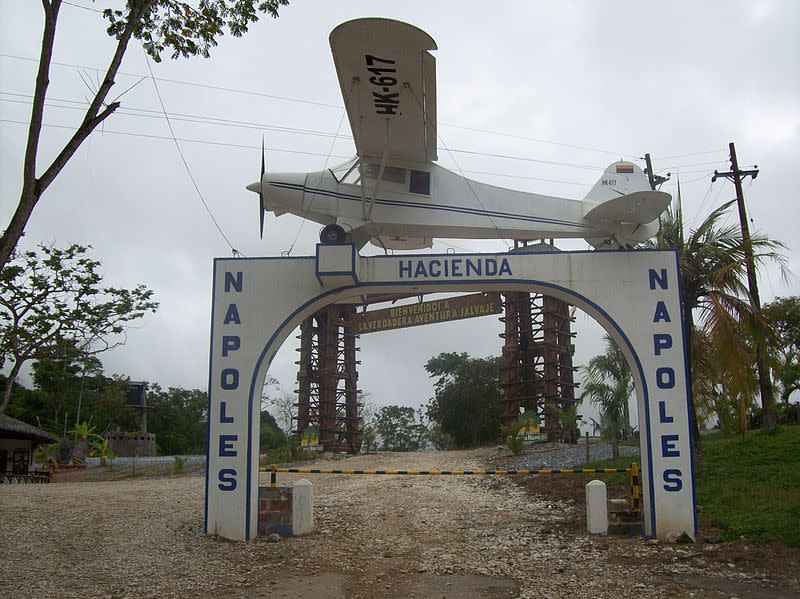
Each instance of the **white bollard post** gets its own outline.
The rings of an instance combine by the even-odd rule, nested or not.
[[[591,534],[607,534],[608,530],[607,491],[605,483],[599,480],[593,480],[586,484],[587,531]]]
[[[295,536],[307,534],[313,531],[313,486],[311,482],[305,479],[300,479],[293,484],[292,489],[292,534]]]

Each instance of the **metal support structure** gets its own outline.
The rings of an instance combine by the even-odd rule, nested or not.
[[[331,305],[303,321],[300,326],[298,372],[297,432],[301,434],[309,427],[316,427],[319,431],[319,444],[323,446],[324,451],[358,453],[361,445],[361,426],[358,384],[356,335],[350,332],[350,322],[356,308],[351,305]]]
[[[504,316],[499,319],[504,323],[502,358],[501,384],[503,391],[503,417],[506,424],[511,424],[522,412],[535,412],[540,426],[550,440],[566,440],[577,443],[577,429],[564,430],[559,414],[576,403],[575,397],[574,368],[572,364],[574,349],[569,304],[552,297],[521,292],[509,292],[504,294]]]

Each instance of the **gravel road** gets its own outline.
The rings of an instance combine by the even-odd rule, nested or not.
[[[800,588],[797,564],[788,564],[782,579],[757,567],[746,570],[711,558],[718,547],[654,545],[635,539],[589,537],[574,526],[584,513],[581,504],[529,495],[509,478],[475,477],[305,476],[316,485],[315,533],[270,544],[260,539],[249,544],[227,542],[202,535],[203,477],[197,476],[6,486],[0,488],[0,597],[28,598],[41,597],[192,597],[220,599],[267,597],[292,599],[435,597],[439,599],[565,597],[755,597],[794,596],[789,589]],[[334,464],[336,468],[436,469],[479,468],[497,459],[497,450],[357,456]],[[281,474],[278,482],[285,485],[301,476]]]

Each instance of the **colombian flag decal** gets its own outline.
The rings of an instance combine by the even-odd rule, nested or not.
[[[627,163],[621,163],[616,165],[616,174],[634,174],[634,165]]]

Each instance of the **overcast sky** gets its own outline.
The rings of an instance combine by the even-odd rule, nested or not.
[[[759,165],[758,180],[745,184],[752,229],[784,242],[791,272],[800,273],[796,164],[800,129],[800,2],[762,0],[706,2],[384,2],[315,2],[293,0],[277,20],[263,19],[242,38],[223,37],[210,59],[170,60],[151,65],[179,143],[204,199],[230,242],[245,255],[313,255],[319,226],[290,215],[267,217],[264,241],[258,238],[257,196],[243,188],[258,179],[261,136],[266,136],[268,170],[314,172],[355,154],[327,40],[331,29],[347,20],[371,15],[399,19],[420,27],[436,39],[440,164],[495,185],[581,199],[608,164],[620,159],[637,160],[650,151],[656,170],[673,174],[663,189],[674,194],[679,172],[687,224],[697,224],[712,208],[735,196],[730,181],[709,182],[713,169],[729,170],[727,144],[735,141],[741,166]],[[106,371],[171,386],[207,387],[212,258],[231,254],[198,197],[171,138],[152,79],[145,79],[122,97],[123,108],[94,133],[43,197],[28,225],[22,245],[90,243],[102,264],[106,284],[131,287],[142,282],[155,290],[161,309],[128,334],[128,345],[102,356]],[[433,394],[423,364],[439,352],[456,351],[482,356],[499,354],[501,323],[492,317],[362,336],[360,385],[379,404],[420,405]],[[56,42],[39,163],[41,173],[80,119],[89,88],[101,75],[114,47],[97,10],[123,2],[76,0],[62,7]],[[43,20],[39,2],[0,1],[0,228],[9,220],[21,191],[21,165]],[[575,364],[582,364],[602,349],[602,330],[588,317],[578,312]],[[130,44],[112,99],[148,74],[148,65],[139,43]],[[800,280],[782,281],[776,265],[768,265],[760,274],[762,300],[800,293]],[[295,339],[290,337],[270,370],[287,390],[295,386]],[[491,251],[508,249],[507,242],[438,241],[433,251]],[[561,242],[561,249],[586,249],[584,242]],[[369,244],[362,253],[380,253]]]

